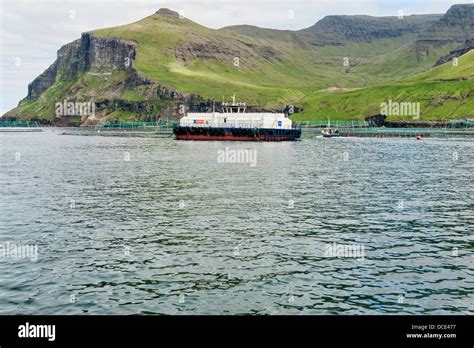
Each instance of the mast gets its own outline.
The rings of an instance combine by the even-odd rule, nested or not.
[[[223,96],[222,108],[223,112],[228,113],[245,113],[246,111],[246,103],[244,102],[237,103],[235,93],[231,96],[232,101],[231,103],[225,102],[225,100]]]

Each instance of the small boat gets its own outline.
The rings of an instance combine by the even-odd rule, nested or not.
[[[336,129],[327,129],[327,128],[322,130],[322,136],[325,137],[331,138],[334,137],[339,137],[340,135],[338,130]]]
[[[331,138],[334,137],[339,137],[340,135],[339,131],[335,128],[331,128],[330,121],[331,120],[328,120],[328,124],[326,128],[322,129],[322,131],[321,132],[323,137]]]

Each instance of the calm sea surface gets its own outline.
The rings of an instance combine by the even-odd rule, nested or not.
[[[300,142],[283,143],[187,142],[164,138],[133,138],[90,136],[60,136],[60,129],[46,129],[41,133],[0,133],[0,314],[299,314],[474,314],[474,201],[474,138],[379,139],[371,138],[324,139],[307,133]],[[219,155],[240,149],[257,158],[255,163],[229,163],[233,158],[219,159]],[[13,247],[37,247],[37,261],[33,253],[15,256]]]

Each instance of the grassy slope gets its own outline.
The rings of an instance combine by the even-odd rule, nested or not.
[[[75,81],[58,80],[40,96],[38,100],[30,100],[24,99],[19,103],[20,108],[16,109],[18,113],[16,116],[20,119],[30,119],[33,114],[35,119],[42,119],[52,121],[55,117],[55,103],[59,102],[77,100],[86,102],[93,100],[99,101],[106,98],[110,92],[110,87],[122,82],[126,77],[128,73],[123,71],[115,71],[111,75],[99,76],[84,73],[79,75]],[[101,71],[93,70],[92,73],[101,73]]]
[[[429,69],[438,57],[448,52],[451,47],[432,50],[429,55],[420,59],[409,45],[413,38],[413,33],[402,37],[377,40],[370,43],[350,43],[344,46],[326,46],[313,50],[305,50],[295,42],[291,31],[265,30],[265,34],[258,38],[244,32],[239,34],[227,29],[216,30],[204,27],[189,20],[161,14],[155,14],[140,21],[122,26],[94,31],[94,35],[132,40],[138,43],[138,54],[134,65],[145,75],[162,84],[175,88],[184,93],[197,93],[204,97],[220,100],[235,93],[239,100],[245,100],[248,104],[277,109],[292,103],[304,107],[304,112],[293,117],[298,120],[323,119],[328,115],[336,119],[360,119],[378,112],[379,99],[395,93],[394,97],[407,98],[410,94],[403,95],[399,85],[382,87],[383,93],[379,88],[355,91],[350,94],[330,94],[320,92],[327,87],[360,88],[401,80]],[[69,99],[85,100],[118,99],[134,102],[140,102],[147,98],[138,90],[126,89],[118,96],[112,93],[114,84],[119,84],[127,75],[123,72],[116,72],[106,78],[83,73],[76,81],[58,81],[36,101],[23,100],[17,110],[19,118],[27,119],[31,115],[50,120],[54,118],[54,101]],[[199,42],[206,47],[214,45],[209,55],[218,59],[190,59],[185,62],[175,57],[175,49],[186,52],[186,45]],[[412,81],[406,82],[410,92],[420,98],[430,91],[431,85],[424,85],[426,90],[420,89],[423,85]],[[451,84],[449,94],[462,93],[471,86],[466,81]],[[135,116],[116,110],[109,118],[126,119]],[[260,53],[269,47],[277,54],[277,58]],[[240,67],[234,66],[234,52],[240,56]],[[424,114],[424,117],[438,117],[435,109]],[[446,115],[454,117],[459,113],[447,113],[439,106],[439,111]],[[361,99],[348,101],[344,97],[354,95]],[[344,57],[349,59],[350,67],[343,66]],[[446,88],[447,84],[439,84],[435,89]],[[247,31],[263,31],[248,26]]]
[[[94,31],[97,36],[118,37],[138,42],[138,55],[135,65],[141,72],[159,82],[176,88],[185,93],[198,93],[202,96],[219,100],[224,96],[228,97],[235,92],[240,100],[244,100],[249,104],[272,108],[279,108],[289,103],[298,103],[308,94],[331,86],[346,87],[363,87],[409,76],[427,69],[435,59],[434,55],[416,62],[410,61],[410,69],[405,69],[406,60],[393,60],[388,64],[384,64],[385,60],[402,55],[408,55],[410,50],[404,46],[414,38],[409,35],[393,39],[378,40],[371,43],[351,44],[341,47],[322,47],[317,50],[304,50],[291,40],[290,31],[271,31],[262,38],[240,35],[228,30],[212,30],[188,20],[159,15],[153,15],[130,25]],[[197,39],[205,38],[225,50],[240,52],[240,67],[233,66],[233,56],[221,56],[217,59],[199,59],[183,62],[176,58],[174,54],[175,47]],[[279,55],[279,61],[267,61],[261,57],[248,55],[248,45],[255,47],[272,47]],[[343,66],[343,58],[348,56],[351,66],[348,68]],[[448,47],[437,53],[436,58],[442,53],[447,53]],[[373,73],[382,69],[383,73]]]
[[[367,115],[374,115],[380,113],[380,104],[390,100],[400,102],[420,102],[421,114],[420,120],[474,117],[474,50],[460,57],[458,67],[449,62],[429,71],[390,85],[376,86],[349,92],[333,93],[319,91],[311,94],[303,99],[304,112],[292,116],[296,121],[317,120],[325,120],[329,117],[334,120],[353,119],[363,120]],[[396,119],[414,119],[411,117],[400,117]],[[442,81],[450,78],[454,81]],[[459,78],[466,78],[469,80],[459,80]]]
[[[203,27],[186,19],[179,19],[155,15],[130,25],[95,31],[96,35],[124,38],[138,42],[138,55],[135,65],[141,72],[162,84],[174,87],[184,93],[198,93],[205,97],[212,97],[220,100],[224,94],[228,96],[235,92],[249,103],[274,107],[296,99],[301,99],[304,95],[297,88],[287,88],[284,83],[291,79],[292,87],[296,85],[302,89],[308,85],[310,81],[299,80],[295,76],[303,73],[305,66],[294,65],[290,72],[284,70],[289,67],[266,63],[252,57],[240,57],[240,68],[233,65],[234,56],[228,56],[221,60],[194,60],[185,65],[176,59],[174,55],[174,48],[191,40],[190,36],[207,39],[218,44],[226,45],[235,50],[243,52],[247,50],[246,44],[258,45],[258,41],[243,37],[236,40],[235,35]],[[279,44],[278,49],[284,54],[292,49],[289,44]]]

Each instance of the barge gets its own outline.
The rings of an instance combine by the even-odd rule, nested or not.
[[[232,98],[232,103],[222,103],[222,112],[198,113],[189,113],[180,119],[180,124],[173,128],[173,132],[178,140],[222,140],[245,141],[293,141],[299,139],[301,135],[301,128],[292,126],[292,122],[284,113],[250,112],[246,112],[246,103],[235,103],[235,94]]]

